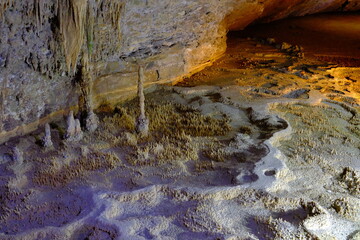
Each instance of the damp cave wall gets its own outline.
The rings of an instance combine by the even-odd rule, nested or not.
[[[240,30],[254,22],[267,22],[291,16],[299,16],[321,12],[336,11],[355,11],[360,9],[360,1],[355,0],[179,0],[22,0],[0,0],[0,142],[4,142],[11,137],[31,132],[44,123],[63,116],[71,109],[77,109],[81,98],[81,69],[85,63],[91,76],[89,81],[92,103],[96,107],[102,104],[112,104],[129,97],[135,93],[137,77],[137,65],[135,61],[146,65],[145,73],[147,86],[154,83],[171,82],[200,70],[219,57],[226,49],[226,35],[229,30]]]

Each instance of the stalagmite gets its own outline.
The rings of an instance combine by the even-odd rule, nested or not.
[[[42,143],[44,147],[49,148],[53,146],[53,143],[51,139],[51,129],[49,124],[47,123],[46,122],[45,129],[45,135],[42,140]]]
[[[81,93],[82,93],[80,97],[80,111],[82,112],[82,116],[83,122],[85,125],[85,129],[90,132],[94,132],[97,129],[98,125],[98,118],[94,112],[93,113],[92,94],[92,76],[91,71],[92,73],[91,67],[89,64],[89,57],[88,53],[85,53],[82,59],[82,78],[80,84]]]
[[[98,125],[98,118],[95,113],[91,110],[92,111],[88,112],[87,117],[85,123],[86,127],[85,125],[87,131],[92,132],[93,132],[97,129]]]
[[[67,128],[65,136],[65,139],[69,139],[70,140],[75,134],[75,130],[76,132],[75,128],[76,128],[75,124],[75,120],[73,115],[73,111],[70,111],[70,112],[67,118]]]
[[[140,114],[136,121],[136,132],[141,135],[143,136],[147,136],[148,135],[149,121],[146,117],[145,112],[145,98],[143,89],[144,77],[145,79],[144,72],[144,68],[141,64],[139,67],[138,75],[138,94],[139,102]]]
[[[0,90],[0,132],[4,131],[3,130],[4,115],[5,103],[5,96],[6,92],[4,90]],[[5,80],[4,82],[6,82],[6,77]],[[3,89],[5,89],[4,87]]]
[[[81,127],[80,120],[78,119],[74,119],[73,111],[71,111],[67,119],[67,130],[65,135],[65,139],[68,141],[78,141],[82,139],[83,135],[83,133]]]
[[[12,148],[12,157],[15,165],[19,165],[23,163],[23,155],[21,151],[20,151],[18,147],[16,147],[16,146]]]
[[[73,140],[78,141],[82,139],[83,137],[83,133],[81,127],[80,121],[79,119],[75,119],[75,133],[73,137]]]

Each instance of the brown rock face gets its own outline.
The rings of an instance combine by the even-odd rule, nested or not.
[[[356,0],[203,0],[196,1],[188,0],[175,1],[171,0],[126,1],[96,0],[29,0],[19,1],[7,0],[0,2],[0,142],[11,136],[21,134],[32,130],[49,117],[55,117],[56,113],[61,116],[64,110],[77,106],[82,84],[78,84],[81,70],[81,60],[84,55],[89,56],[89,64],[93,72],[93,97],[95,107],[105,102],[114,103],[135,93],[137,78],[136,60],[142,59],[148,66],[145,70],[146,84],[168,82],[197,71],[208,65],[226,50],[226,31],[242,29],[251,23],[258,21],[264,22],[292,16],[297,16],[328,11],[351,11],[360,9],[360,3]]]

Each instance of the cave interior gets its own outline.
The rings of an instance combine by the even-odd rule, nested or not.
[[[360,3],[353,1],[232,1],[126,1],[94,0],[22,1],[2,0],[0,7],[0,239],[228,239],[313,239],[360,240]]]

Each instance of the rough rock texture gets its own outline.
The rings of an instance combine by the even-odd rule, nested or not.
[[[43,138],[42,139],[42,144],[45,148],[49,148],[53,146],[53,143],[51,139],[51,129],[49,124],[47,123],[45,126],[45,134]]]
[[[149,125],[149,121],[146,117],[145,112],[145,99],[143,86],[144,80],[144,70],[143,66],[139,66],[139,70],[138,91],[139,104],[140,114],[136,120],[136,125],[135,123],[136,128],[136,132],[143,136],[147,136],[148,134]]]
[[[81,95],[81,70],[83,56],[89,56],[88,62],[92,70],[93,79],[91,85],[95,107],[107,103],[114,103],[135,93],[137,76],[136,59],[142,59],[149,64],[145,71],[147,83],[170,81],[197,71],[210,63],[223,53],[226,47],[226,34],[228,30],[238,30],[255,21],[270,21],[290,16],[295,16],[327,11],[347,11],[360,9],[360,3],[355,0],[265,0],[201,0],[197,1],[185,0],[180,1],[164,0],[133,1],[89,0],[26,0],[22,1],[2,0],[0,6],[0,142],[10,137],[28,132],[52,118],[61,115],[77,106]]]

